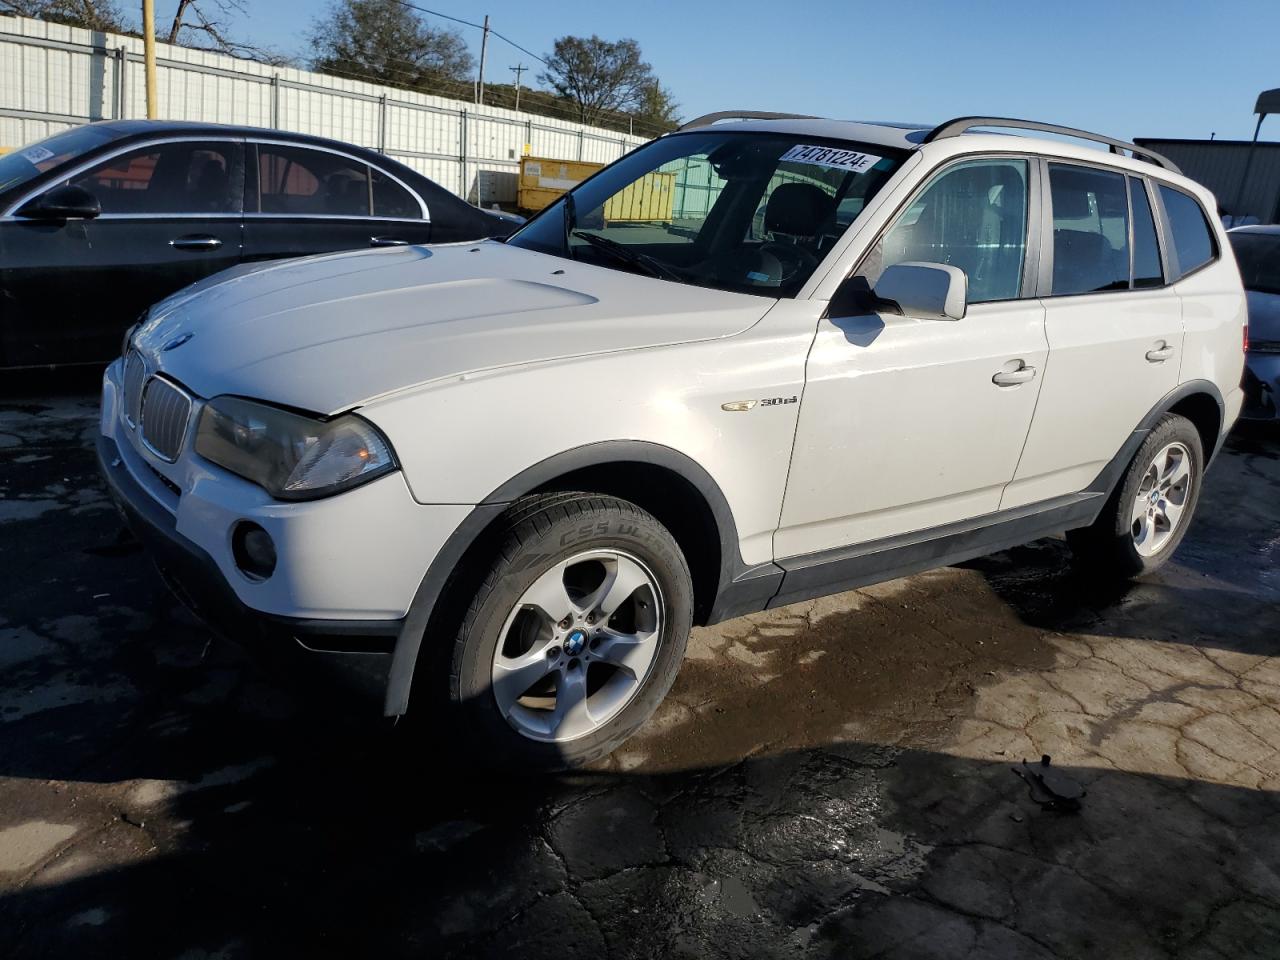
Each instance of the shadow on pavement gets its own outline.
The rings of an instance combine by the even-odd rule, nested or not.
[[[367,741],[317,723],[311,741],[277,752],[274,764],[245,781],[209,787],[172,799],[163,825],[126,821],[113,832],[182,836],[163,856],[69,880],[46,879],[0,900],[7,956],[219,956],[831,957],[1268,956],[1280,934],[1280,838],[1276,794],[1119,772],[1068,770],[1088,785],[1082,814],[1071,816],[1042,812],[1008,766],[859,743],[833,744],[711,769],[656,776],[600,774],[543,780],[485,779],[369,749]],[[212,763],[238,753],[245,763],[280,746],[233,727],[237,751],[220,741]]]

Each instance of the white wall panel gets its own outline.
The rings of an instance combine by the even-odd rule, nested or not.
[[[496,174],[485,180],[501,203],[514,201],[514,174],[526,144],[532,156],[609,163],[642,142],[641,138],[549,118],[293,69],[281,68],[193,49],[158,44],[158,109],[163,118],[272,127],[334,138],[386,152],[452,191],[476,200],[481,170]],[[0,17],[0,148],[14,148],[81,122],[146,115],[141,39],[86,31],[24,18]],[[126,54],[121,72],[120,50]]]

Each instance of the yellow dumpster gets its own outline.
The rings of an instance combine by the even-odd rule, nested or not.
[[[531,212],[541,210],[601,168],[603,164],[573,161],[565,161],[525,156],[521,161],[517,200],[520,209]],[[674,173],[649,173],[608,200],[604,208],[605,221],[648,222],[670,222],[672,218],[675,177]]]
[[[542,209],[557,199],[564,193],[603,167],[603,164],[573,161],[564,161],[527,156],[521,158],[517,202],[522,210],[534,212]]]
[[[646,175],[609,199],[604,206],[604,217],[605,221],[650,222],[668,222],[672,220],[675,174],[654,172]]]

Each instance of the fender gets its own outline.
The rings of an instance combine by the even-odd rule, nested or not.
[[[1148,413],[1134,430],[1115,456],[1088,487],[1087,492],[1102,493],[1109,497],[1119,482],[1125,470],[1141,445],[1160,418],[1181,400],[1196,394],[1207,394],[1217,403],[1219,422],[1218,436],[1211,450],[1206,450],[1206,469],[1215,457],[1225,438],[1225,433],[1222,428],[1225,417],[1225,403],[1217,386],[1210,381],[1197,379],[1188,381],[1179,385],[1163,397]]]
[[[721,488],[700,464],[677,450],[647,441],[617,440],[589,444],[556,454],[522,471],[485,497],[455,530],[430,565],[403,620],[393,654],[384,711],[390,717],[407,711],[414,669],[431,616],[450,575],[480,535],[517,499],[541,488],[564,475],[591,467],[633,462],[661,466],[686,480],[704,499],[712,513],[720,541],[720,565],[715,602],[709,622],[737,615],[733,610],[761,609],[780,583],[782,570],[770,562],[749,568],[742,561],[734,518]]]

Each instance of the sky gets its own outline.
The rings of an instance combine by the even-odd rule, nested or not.
[[[412,0],[419,6],[478,23],[489,13],[492,27],[535,54],[546,54],[557,36],[569,34],[635,39],[663,84],[672,90],[685,118],[726,108],[775,110],[849,119],[933,122],[959,115],[1013,116],[1075,126],[1120,137],[1249,138],[1253,132],[1252,108],[1259,91],[1280,86],[1280,0],[906,0],[826,2],[803,0],[645,0],[641,4],[619,0]],[[232,20],[233,34],[242,39],[306,58],[308,27],[328,7],[328,0],[244,0],[249,15]],[[491,36],[486,79],[510,83],[516,63],[541,67],[526,54]],[[480,30],[459,26],[478,59]],[[177,0],[157,0],[157,21],[170,17]],[[1280,139],[1280,116],[1263,127],[1264,139]],[[427,15],[432,26],[452,26],[446,21]]]

